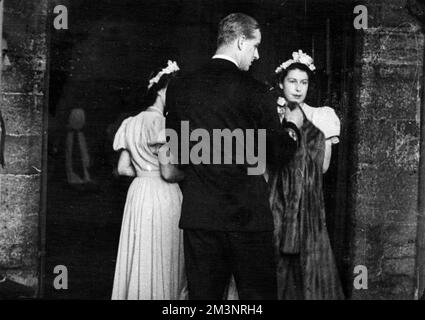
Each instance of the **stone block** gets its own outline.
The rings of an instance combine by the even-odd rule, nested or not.
[[[362,119],[359,125],[359,131],[358,160],[359,162],[373,165],[380,165],[383,163],[390,161],[395,148],[395,123],[384,119],[379,120],[371,119]]]
[[[16,216],[18,217],[26,215],[32,215],[39,212],[40,190],[40,175],[22,176],[8,175],[0,174],[0,214],[3,219],[12,218]]]
[[[34,76],[35,72],[29,68],[22,70],[21,66],[14,64],[12,66],[2,72],[2,76],[1,87],[3,93],[29,93],[33,92],[33,89],[35,84],[35,80]]]
[[[368,276],[372,279],[376,277],[381,273],[382,267],[382,260],[384,256],[384,250],[383,243],[385,243],[385,235],[383,225],[370,225],[366,227],[366,238],[367,244],[366,259],[366,263],[365,265],[368,269]]]
[[[413,277],[415,268],[415,259],[413,258],[402,258],[400,259],[385,259],[383,263],[383,271],[385,274],[392,275],[405,275]]]
[[[420,107],[420,81],[422,74],[422,69],[421,65],[390,65],[382,64],[376,65],[364,64],[361,69],[362,75],[362,79],[360,88],[359,117],[362,119],[399,119],[416,120],[418,117],[418,111]]]
[[[397,210],[388,210],[387,213],[386,218],[387,216],[387,222],[393,222],[397,223],[400,222],[405,223],[410,225],[414,225],[417,223],[416,202],[417,201],[409,201],[405,209],[401,204]],[[416,196],[412,196],[409,200],[413,200]]]
[[[385,235],[383,225],[378,225],[374,226],[366,226],[364,229],[356,228],[356,236],[353,249],[353,266],[362,265],[367,268],[369,285],[368,291],[372,289],[372,283],[381,280],[379,279],[386,275],[383,270],[383,264],[385,257],[385,248],[383,244],[385,243]]]
[[[406,239],[411,237],[405,237],[406,243],[395,245],[393,239],[389,241],[391,229],[382,224],[374,226],[366,226],[363,228],[356,228],[356,233],[353,251],[353,265],[363,265],[367,267],[368,273],[368,290],[357,290],[353,289],[352,295],[353,299],[375,299],[408,298],[412,293],[412,280],[414,272],[414,251],[415,245],[412,241]],[[403,232],[412,232],[412,226],[404,227]]]
[[[357,196],[355,210],[355,225],[360,228],[364,228],[367,226],[372,225],[372,226],[381,224],[386,218],[386,212],[382,211],[377,204],[374,198],[366,195],[361,194]]]
[[[384,247],[384,257],[387,259],[397,259],[410,258],[414,258],[415,256],[415,245],[414,243],[410,243],[399,245],[397,246],[390,243],[391,244],[385,244]]]
[[[31,1],[21,0],[15,0],[13,1],[6,1],[4,7],[4,11],[6,15],[16,14],[25,17],[31,16],[33,14],[40,14],[47,15],[48,2],[45,0],[35,0]],[[63,1],[69,1],[65,0]]]
[[[2,112],[5,124],[7,134],[12,135],[40,135],[42,131],[42,110],[41,105],[35,103],[35,97],[31,95],[18,94],[16,95],[3,94],[2,108]]]
[[[394,245],[394,247],[402,246],[403,245],[414,244],[416,240],[416,234],[417,228],[416,224],[408,224],[393,222],[389,222],[383,226],[384,231],[385,235],[385,241],[387,245]]]
[[[47,20],[48,12],[48,1],[44,0],[24,1],[26,0],[14,0],[5,2],[4,9],[4,22],[5,26],[12,26],[16,28],[16,26],[22,26],[23,29],[18,31],[34,33],[38,32],[42,32],[46,28],[45,24]]]
[[[5,225],[1,228],[2,233],[0,236],[0,263],[2,267],[7,269],[14,268],[37,266],[38,252],[38,215],[34,215],[32,216],[24,217],[11,219],[7,219]]]
[[[411,276],[401,275],[394,275],[390,276],[383,276],[369,281],[367,290],[353,290],[353,299],[358,300],[362,299],[373,300],[409,300],[413,299],[414,280]]]
[[[364,65],[364,68],[373,68],[375,73],[377,77],[383,79],[396,80],[411,81],[414,85],[418,81],[422,74],[422,63],[418,59],[417,64],[411,65],[407,65],[403,64],[397,65],[381,64],[372,66],[370,65]]]
[[[412,300],[414,297],[415,278],[413,276],[399,275],[392,275],[387,278],[383,279],[382,283],[382,287],[385,291],[384,292],[386,299],[401,300]]]
[[[7,135],[5,143],[5,160],[6,164],[5,168],[0,168],[0,173],[9,174],[25,174],[25,175],[38,173],[41,169],[42,145],[42,136],[22,136],[16,137]]]
[[[40,176],[24,176],[0,175],[0,264],[5,268],[15,268],[23,266],[33,266],[37,263],[38,247],[38,218],[40,195]]]
[[[418,31],[420,30],[398,31],[391,29],[370,29],[365,30],[363,38],[364,40],[362,56],[362,62],[365,63],[375,65],[381,64],[400,65],[413,65],[422,64],[424,43],[423,36]]]
[[[38,14],[34,12],[35,13],[28,13],[25,17],[20,14],[9,14],[4,16],[4,29],[7,35],[17,34],[30,37],[37,34],[41,34],[47,32],[47,16]]]
[[[34,79],[33,77],[34,82],[33,91],[32,91],[35,95],[40,96],[45,94],[46,87],[45,80],[46,82],[45,76],[46,78],[46,74],[44,71],[36,70],[34,72]]]
[[[368,9],[369,24],[369,28],[388,27],[400,29],[408,29],[414,27],[419,28],[419,24],[412,15],[411,16],[406,7],[406,0],[376,0],[372,1],[366,1],[366,5]]]
[[[394,157],[395,163],[397,168],[403,169],[407,171],[415,172],[418,170],[419,162],[419,124],[414,121],[397,121],[396,132],[396,140],[394,152]]]
[[[11,269],[6,271],[6,276],[11,280],[28,287],[33,288],[34,293],[34,297],[36,296],[37,292],[36,292],[39,280],[38,279],[38,275],[37,268],[22,268],[18,269]]]
[[[46,34],[30,35],[24,35],[20,33],[7,33],[8,48],[10,61],[12,65],[15,69],[24,74],[28,73],[28,70],[46,70],[46,57],[47,53]]]
[[[369,250],[370,245],[368,242],[367,236],[367,232],[368,232],[365,227],[361,227],[357,226],[354,229],[354,235],[352,247],[353,249],[353,259],[352,263],[354,266],[357,265],[367,265],[367,253]]]
[[[417,188],[417,174],[406,171],[387,170],[383,167],[380,169],[367,169],[359,170],[357,177],[358,188],[358,192],[356,196],[356,205],[355,221],[357,226],[378,225],[388,222],[416,224]]]
[[[416,213],[417,199],[417,174],[406,172],[387,171],[386,173],[381,173],[381,178],[379,182],[381,189],[379,200],[380,204],[379,207],[383,210],[387,211],[387,217],[389,221],[400,222],[406,223],[406,220],[413,220]]]
[[[9,57],[12,65],[2,72],[2,84],[3,93],[13,92],[14,93],[23,93],[40,92],[40,89],[36,90],[40,86],[40,82],[44,80],[44,76],[40,77],[40,73],[45,73],[46,69],[46,55],[47,53],[46,38],[45,34],[36,36],[23,36],[20,34],[7,34],[9,50]]]

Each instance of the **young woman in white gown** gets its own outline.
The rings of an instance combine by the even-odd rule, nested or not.
[[[113,146],[114,150],[121,150],[118,166],[118,174],[135,177],[129,188],[125,205],[118,251],[113,288],[112,299],[117,300],[135,299],[150,300],[169,300],[186,299],[187,295],[184,266],[183,243],[182,231],[178,227],[181,209],[182,195],[177,182],[183,178],[183,174],[171,164],[161,164],[160,157],[166,157],[167,150],[166,145],[164,109],[166,89],[170,79],[178,70],[177,64],[170,61],[168,67],[159,72],[157,76],[150,81],[148,95],[152,96],[153,104],[136,116],[125,119],[115,135]]]

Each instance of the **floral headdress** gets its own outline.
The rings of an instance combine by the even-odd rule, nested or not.
[[[168,64],[166,68],[162,69],[155,77],[149,80],[148,89],[150,89],[154,84],[158,83],[161,77],[165,74],[171,74],[171,73],[179,71],[180,69],[175,61],[168,60],[167,64]]]
[[[312,63],[314,62],[312,58],[308,55],[307,54],[302,52],[302,50],[298,50],[298,52],[293,52],[292,55],[293,58],[288,60],[284,62],[278,67],[276,68],[275,73],[277,74],[281,72],[290,66],[291,64],[296,63],[300,63],[305,65],[312,71],[316,70],[316,66]]]

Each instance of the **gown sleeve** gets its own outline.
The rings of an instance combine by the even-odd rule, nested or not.
[[[149,129],[147,133],[147,141],[150,148],[153,154],[158,155],[158,154],[160,147],[166,143],[165,119],[164,117],[158,117],[153,120],[152,126]]]
[[[316,108],[312,116],[311,122],[321,131],[322,131],[324,135],[326,140],[330,140],[334,144],[339,143],[340,130],[341,124],[340,126],[340,121],[333,108],[326,107]]]
[[[126,130],[127,125],[131,118],[131,117],[124,120],[119,128],[116,133],[114,139],[113,144],[113,148],[116,152],[117,151],[121,149],[126,149],[127,147],[125,136]]]

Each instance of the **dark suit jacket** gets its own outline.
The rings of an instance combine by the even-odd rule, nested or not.
[[[268,187],[262,175],[247,175],[247,169],[250,165],[245,156],[243,163],[236,161],[236,147],[248,148],[246,141],[233,139],[232,155],[224,152],[224,142],[221,148],[212,145],[214,129],[242,129],[245,135],[247,129],[255,130],[263,128],[267,130],[267,160],[285,161],[294,154],[297,144],[288,134],[279,122],[276,107],[276,100],[265,85],[255,80],[246,72],[241,71],[231,62],[221,59],[213,59],[199,70],[171,83],[167,91],[167,127],[175,130],[181,139],[181,121],[189,121],[190,132],[200,128],[205,129],[211,138],[211,151],[209,155],[204,152],[203,155],[210,158],[210,164],[181,163],[186,177],[181,184],[183,195],[182,213],[180,221],[180,228],[222,231],[269,231],[273,229],[273,221],[268,199]],[[222,160],[221,164],[213,164],[213,152],[218,152]],[[181,145],[178,159],[182,159],[180,154],[188,151]],[[224,158],[233,160],[232,164],[223,164]],[[190,141],[189,150],[193,148],[197,141]],[[298,129],[292,124],[288,124],[291,128],[299,134]]]

